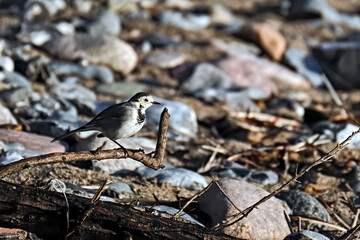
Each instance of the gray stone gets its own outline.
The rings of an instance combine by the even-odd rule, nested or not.
[[[155,98],[155,100],[161,103],[166,107],[167,107],[171,116],[169,124],[169,128],[168,137],[170,139],[174,139],[180,141],[185,141],[191,138],[196,136],[198,129],[196,114],[192,108],[185,104],[178,102]],[[158,107],[152,107],[147,110],[147,123],[157,126],[159,125],[160,115],[164,108]]]
[[[130,186],[128,184],[121,182],[117,182],[109,184],[106,186],[108,187],[106,191],[109,196],[115,198],[124,198],[127,196],[123,194],[125,193],[128,194],[135,194],[132,190]]]
[[[314,240],[329,240],[331,239],[317,232],[306,230],[301,230],[303,231],[291,233],[290,235],[286,236],[287,237],[283,240],[295,240],[299,239]]]
[[[115,83],[101,84],[99,84],[96,88],[95,90],[97,93],[106,94],[121,98],[127,97],[131,95],[133,95],[138,92],[145,92],[149,89],[146,85],[138,83],[113,82]]]
[[[299,49],[294,48],[290,48],[286,50],[284,57],[285,62],[296,69],[299,73],[303,75],[310,81],[313,86],[318,87],[322,87],[324,84],[322,78],[322,70],[319,64],[315,59],[308,55],[303,51]]]
[[[182,54],[172,53],[161,53],[159,54],[152,54],[148,56],[145,60],[146,63],[149,63],[161,68],[166,69],[173,68],[178,66],[182,64],[186,61],[186,57]]]
[[[333,222],[329,214],[323,205],[314,197],[306,193],[298,191],[293,190],[289,191],[280,192],[276,197],[285,201],[293,212],[293,215],[307,217],[327,222]],[[312,224],[311,229],[318,228],[325,228],[321,225]]]
[[[197,173],[183,168],[176,168],[170,165],[166,165],[165,169],[154,170],[150,168],[146,167],[141,167],[136,170],[137,173],[146,178],[156,178],[159,183],[167,182],[168,183],[175,187],[177,186],[192,190],[201,190],[207,186],[207,183],[204,177]]]
[[[187,30],[194,31],[199,31],[207,27],[211,22],[211,20],[209,16],[205,15],[201,15],[189,14],[183,15],[182,13],[168,10],[167,10],[160,12],[159,18],[161,23],[164,24],[173,26]]]
[[[72,100],[79,100],[92,101],[92,102],[96,100],[96,96],[95,93],[88,89],[80,85],[67,83],[59,83],[51,89],[51,93],[61,99]]]
[[[70,129],[74,129],[79,127],[85,124],[85,122],[84,121],[80,121],[72,122],[64,120],[59,121],[54,119],[48,119],[44,120],[40,119],[31,119],[25,122],[29,126],[30,132],[53,137],[56,137],[67,132]]]
[[[94,65],[82,66],[82,65],[66,61],[62,61],[56,60],[47,64],[46,67],[48,71],[61,76],[69,76],[73,75],[83,77],[83,78],[94,79],[104,83],[110,83],[114,81],[114,77],[113,74],[107,67],[98,65]]]
[[[121,20],[120,18],[115,12],[102,9],[99,14],[94,20],[91,24],[88,25],[88,31],[91,36],[96,37],[100,37],[104,35],[112,35],[117,36],[121,31]]]
[[[11,58],[6,56],[1,56],[0,54],[0,67],[6,71],[11,72],[15,71],[14,70],[14,62]]]
[[[15,88],[4,90],[0,90],[0,100],[8,104],[9,105],[15,106],[21,103],[28,103],[29,101],[29,97],[31,96],[32,92],[32,90],[28,88],[18,87],[16,88]]]
[[[232,79],[224,72],[215,66],[211,64],[207,63],[203,63],[198,65],[194,71],[191,76],[182,83],[181,88],[182,89],[192,92],[203,89],[210,88],[229,88],[232,84]]]

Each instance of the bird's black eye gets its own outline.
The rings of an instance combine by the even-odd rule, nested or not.
[[[145,102],[148,102],[148,99],[145,99]]]

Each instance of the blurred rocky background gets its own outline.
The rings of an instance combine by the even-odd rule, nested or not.
[[[334,94],[329,92],[327,79],[339,94],[344,106],[357,119],[360,113],[360,0],[97,0],[0,0],[0,165],[5,165],[23,158],[54,152],[94,150],[104,145],[104,149],[117,148],[110,140],[96,138],[93,132],[82,133],[56,143],[49,143],[52,138],[82,125],[109,105],[124,101],[138,91],[149,92],[165,105],[148,109],[146,126],[132,138],[119,140],[122,145],[129,148],[144,148],[148,153],[155,148],[158,121],[163,107],[167,107],[171,116],[165,169],[154,171],[131,159],[82,162],[70,164],[57,164],[28,169],[6,177],[4,181],[40,187],[57,178],[66,185],[66,193],[90,198],[105,179],[112,181],[101,200],[107,201],[128,202],[140,198],[139,205],[156,206],[157,210],[174,213],[181,207],[177,202],[188,198],[208,185],[212,179],[219,180],[219,184],[241,209],[246,208],[288,180],[330,150],[358,128],[341,105],[334,103]],[[316,167],[289,188],[251,213],[248,218],[224,230],[228,235],[248,239],[283,239],[288,235],[288,239],[337,239],[357,223],[360,199],[360,136],[356,136],[345,150],[328,163]],[[198,200],[197,211],[188,213],[184,218],[210,228],[235,213],[235,209],[218,190],[212,188]],[[292,217],[292,236],[284,216],[284,209]],[[298,222],[298,216],[309,219]],[[298,225],[307,230],[299,231]]]

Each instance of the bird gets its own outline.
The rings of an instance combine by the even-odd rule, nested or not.
[[[94,118],[84,125],[67,133],[61,135],[50,141],[53,142],[60,140],[78,132],[89,131],[95,130],[100,132],[96,137],[106,137],[116,144],[129,156],[127,150],[115,140],[130,137],[140,131],[144,124],[146,119],[146,115],[145,110],[154,105],[159,105],[162,103],[155,101],[151,95],[145,92],[139,92],[132,96],[128,101],[113,105],[107,108],[94,117]]]

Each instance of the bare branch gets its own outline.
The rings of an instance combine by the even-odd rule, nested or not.
[[[142,163],[146,166],[152,168],[156,170],[164,167],[163,163],[163,159],[165,154],[165,150],[167,138],[166,137],[170,115],[166,107],[162,112],[161,116],[159,129],[157,146],[155,152],[155,157],[152,157],[151,154],[145,154],[138,150],[132,149],[127,149],[128,155],[121,149],[97,151],[94,152],[90,151],[75,152],[55,153],[46,154],[38,156],[23,159],[19,161],[0,167],[0,179],[1,179],[8,175],[22,170],[27,168],[34,167],[46,164],[58,163],[62,162],[83,161],[91,160],[95,159],[99,160],[112,159],[118,159],[125,158],[129,157]]]

